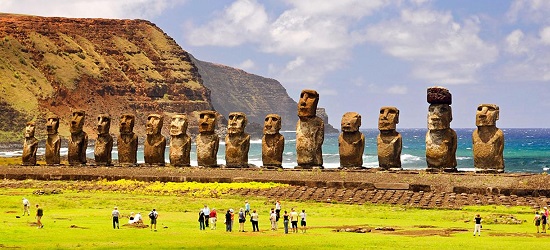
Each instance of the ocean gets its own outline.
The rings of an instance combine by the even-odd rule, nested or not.
[[[550,165],[550,128],[508,128],[503,130],[505,137],[505,147],[504,151],[505,165],[505,172],[516,173],[537,173],[548,172]],[[398,129],[403,139],[403,146],[401,158],[403,169],[426,169],[425,150],[425,136],[427,129]],[[458,171],[473,171],[472,141],[471,136],[474,128],[455,129],[458,139],[457,159]],[[366,129],[361,130],[365,136],[366,143],[363,157],[364,167],[371,168],[378,168],[376,138],[379,132],[377,129]],[[324,168],[339,168],[338,140],[338,134],[326,134],[323,146],[323,154]],[[285,138],[285,148],[283,158],[283,168],[291,168],[296,167],[295,138],[295,131],[281,131]],[[251,140],[249,155],[249,163],[254,165],[261,166],[261,139]],[[225,146],[222,139],[218,153],[218,164],[225,164]],[[6,157],[21,156],[22,150],[0,152],[0,157]],[[195,145],[193,143],[191,153],[191,166],[197,166]],[[143,163],[143,145],[139,145],[138,154],[138,163]],[[93,158],[93,146],[89,146],[87,153],[88,158]],[[61,155],[67,155],[67,148],[61,148]],[[113,150],[113,159],[117,159],[116,146]],[[44,155],[44,148],[39,148],[38,155]],[[166,162],[169,164],[168,147],[166,153]]]

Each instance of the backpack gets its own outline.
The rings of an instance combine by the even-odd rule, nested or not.
[[[148,216],[149,216],[150,219],[155,219],[155,215],[153,211],[151,211]]]

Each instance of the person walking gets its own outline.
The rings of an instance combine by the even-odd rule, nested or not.
[[[533,220],[537,229],[537,233],[540,233],[539,229],[541,222],[541,215],[540,217],[538,210],[535,214],[535,216]]]
[[[205,218],[204,214],[203,209],[200,209],[199,212],[199,219],[198,217],[199,226],[200,230],[205,230],[206,226],[205,228]]]
[[[252,214],[251,212],[251,221],[253,229],[253,232],[259,232],[259,224],[258,226],[259,217],[258,212],[257,214],[256,210],[253,210]]]
[[[482,224],[481,226],[482,219],[480,215],[481,214],[476,214],[475,219],[474,217],[475,225],[473,235],[474,237],[477,231],[479,237],[480,235],[481,237],[481,232]]]
[[[149,214],[150,222],[151,226],[151,230],[157,231],[157,222],[159,214],[158,213],[156,210],[157,209],[152,209],[152,210]]]
[[[540,216],[541,214],[541,226],[542,228],[541,233],[546,233],[547,221],[548,217],[546,216],[545,211],[541,211]]]
[[[296,212],[294,208],[292,208],[291,211],[290,216],[292,231],[293,233],[297,233],[298,231],[298,217],[299,217],[297,212]]]
[[[277,228],[277,215],[274,209],[271,209],[270,215],[271,229],[272,230],[276,230]]]
[[[245,232],[244,228],[245,220],[246,222],[245,212],[243,208],[240,208],[240,210],[238,214],[239,228],[239,232]]]
[[[289,215],[285,209],[283,217],[284,229],[285,234],[288,234],[289,219]]]
[[[280,217],[281,205],[280,201],[278,199],[275,204],[276,220],[278,222]]]
[[[216,229],[217,217],[217,212],[215,208],[213,208],[210,213],[209,218],[210,216],[210,226],[211,230],[215,230]]]
[[[114,210],[112,212],[112,217],[113,229],[119,229],[119,221],[120,213],[117,207],[114,207]]]
[[[23,216],[24,216],[26,212],[28,217],[29,215],[30,217],[30,204],[29,200],[24,197],[23,197],[22,201],[23,205],[24,213],[23,211]]]
[[[227,210],[227,213],[225,214],[225,218],[226,232],[230,232],[232,231],[231,224],[231,214],[230,210]]]
[[[38,228],[43,228],[44,226],[41,221],[41,219],[43,216],[43,209],[38,205],[40,204],[36,204],[36,217],[35,217],[37,221]]]
[[[246,216],[250,215],[250,205],[247,199],[245,202],[245,219],[246,217]]]
[[[302,228],[302,233],[305,233],[306,231],[306,214],[305,210],[302,210],[302,211],[299,215],[301,219],[300,222],[301,230]]]
[[[210,213],[211,212],[208,206],[205,203],[203,210],[203,212],[205,216],[205,226],[208,227],[209,227],[209,223]]]

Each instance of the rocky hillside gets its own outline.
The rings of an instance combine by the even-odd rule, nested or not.
[[[19,140],[22,136],[22,129],[27,121],[33,120],[37,121],[37,134],[44,134],[44,120],[46,112],[54,112],[62,118],[60,133],[67,136],[70,113],[72,108],[81,108],[87,112],[86,131],[94,138],[95,117],[100,113],[108,113],[117,120],[121,113],[134,113],[137,117],[135,130],[143,135],[146,117],[149,113],[158,112],[170,117],[172,113],[188,113],[193,120],[195,110],[213,109],[210,99],[210,91],[203,86],[201,78],[188,53],[178,46],[175,41],[152,23],[142,20],[78,19],[64,18],[51,18],[5,14],[0,14],[0,87],[0,141]],[[111,132],[118,133],[118,123],[113,121]]]

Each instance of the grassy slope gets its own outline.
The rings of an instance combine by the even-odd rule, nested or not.
[[[84,192],[66,191],[62,194],[40,196],[31,194],[33,189],[8,189],[2,188],[0,192],[0,216],[2,217],[0,229],[0,246],[28,248],[87,249],[123,249],[150,248],[233,249],[237,248],[290,249],[326,249],[330,248],[347,249],[394,249],[398,248],[417,249],[532,249],[541,247],[537,244],[541,239],[536,234],[531,222],[532,216],[530,209],[526,208],[483,207],[467,208],[461,211],[453,210],[426,210],[401,207],[373,205],[357,206],[338,204],[282,201],[283,210],[292,207],[308,210],[308,223],[312,228],[305,234],[295,234],[283,235],[282,222],[279,223],[280,230],[276,232],[269,231],[268,212],[274,202],[258,197],[233,197],[221,199],[194,198],[185,196],[157,196],[108,192]],[[238,223],[234,223],[234,233],[225,233],[223,222],[218,222],[218,230],[198,231],[197,212],[205,204],[217,209],[221,215],[224,209],[232,208],[237,209],[243,205],[245,198],[252,203],[252,208],[260,210],[260,225],[261,233],[238,233]],[[123,215],[139,211],[146,217],[147,212],[154,207],[160,212],[159,229],[156,233],[146,229],[129,228],[124,226],[119,230],[112,230],[110,216],[113,206],[118,206]],[[518,225],[484,224],[482,237],[472,237],[473,224],[464,220],[470,220],[478,211],[484,218],[494,213],[502,213],[511,214],[528,222]],[[34,217],[14,218],[23,211],[20,205],[22,196],[29,198],[33,207],[37,202],[43,206],[45,213],[43,221],[45,228],[40,230],[33,227]],[[367,225],[371,227],[391,227],[398,228],[398,233],[382,232],[378,231],[364,234],[354,233],[336,233],[330,228],[343,225]],[[408,236],[399,234],[419,234],[419,230],[434,231],[441,231],[448,228],[462,228],[468,231],[455,233],[447,237],[439,236]],[[418,225],[428,225],[436,228],[419,229]],[[251,231],[251,225],[247,221],[246,230]],[[72,224],[81,228],[71,228]],[[127,219],[122,218],[121,222],[125,223]]]

